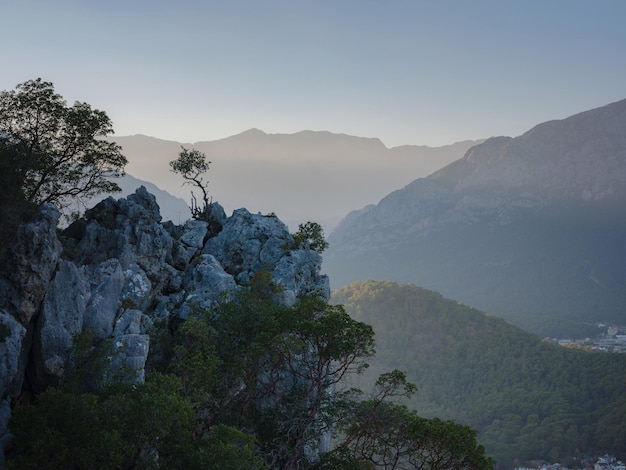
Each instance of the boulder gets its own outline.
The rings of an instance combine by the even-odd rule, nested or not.
[[[225,271],[215,257],[209,254],[205,254],[200,256],[196,263],[189,268],[183,280],[183,286],[184,290],[187,294],[178,314],[180,318],[185,319],[196,309],[208,309],[215,303],[222,299],[225,294],[234,292],[238,287],[233,276]]]
[[[276,217],[257,214],[252,214],[245,209],[237,209],[233,214],[224,224],[221,232],[215,237],[209,239],[205,245],[203,253],[212,254],[223,267],[225,271],[234,276],[239,284],[248,284],[255,272],[263,269],[271,272],[279,260],[285,253],[289,244],[293,239],[289,233],[286,225]]]
[[[295,299],[308,295],[318,295],[327,301],[330,299],[330,285],[328,276],[320,274],[322,258],[318,253],[312,250],[293,250],[281,257],[272,273],[276,283],[280,285],[284,288],[284,294],[287,305],[290,305],[288,298]]]

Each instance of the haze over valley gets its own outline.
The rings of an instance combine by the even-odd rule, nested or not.
[[[625,322],[626,272],[623,261],[626,253],[626,99],[563,119],[539,124],[517,138],[496,137],[472,148],[462,158],[426,178],[421,178],[383,198],[380,202],[349,214],[329,237],[330,247],[324,264],[337,288],[355,280],[382,279],[413,283],[431,289],[497,316],[502,316],[543,336],[554,334],[554,322]]]
[[[127,172],[134,177],[152,182],[172,194],[189,201],[191,186],[182,186],[183,179],[170,171],[169,162],[177,158],[182,146],[202,151],[212,163],[207,176],[209,183],[208,190],[214,201],[218,202],[229,212],[244,206],[254,212],[275,213],[293,229],[297,229],[299,223],[312,220],[322,224],[328,234],[348,212],[379,200],[387,194],[419,177],[425,176],[462,157],[466,150],[480,141],[466,141],[438,147],[407,145],[389,149],[378,139],[336,134],[325,132],[302,131],[294,134],[267,134],[257,129],[252,129],[225,139],[190,144],[168,141],[146,136],[114,136],[109,139],[120,144],[129,161]]]

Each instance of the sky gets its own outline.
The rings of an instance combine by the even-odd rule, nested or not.
[[[518,136],[538,123],[558,119],[626,98],[626,0],[223,0],[149,0],[0,0],[0,90],[14,89],[17,84],[39,77],[52,83],[69,104],[80,100],[106,112],[113,122],[116,135],[140,134],[187,143],[225,138],[255,127],[269,133],[292,133],[304,130],[320,130],[381,139],[388,147],[410,144],[436,146],[499,135]]]

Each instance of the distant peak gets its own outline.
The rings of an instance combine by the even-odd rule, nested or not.
[[[267,134],[263,131],[257,128],[251,128],[237,135],[240,136],[266,136]]]

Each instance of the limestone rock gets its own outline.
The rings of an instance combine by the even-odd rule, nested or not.
[[[33,222],[22,226],[2,263],[0,281],[0,396],[7,399],[0,402],[0,440],[5,441],[10,404],[24,389],[36,393],[57,382],[67,371],[70,352],[77,334],[90,331],[96,340],[113,346],[106,371],[100,379],[111,380],[121,377],[142,382],[150,346],[149,332],[154,322],[163,320],[173,325],[189,316],[196,308],[207,309],[247,285],[255,274],[262,270],[269,272],[284,289],[278,301],[291,306],[300,296],[316,293],[329,298],[328,277],[320,275],[321,257],[312,250],[290,250],[293,239],[284,223],[273,216],[254,215],[241,208],[228,218],[219,204],[213,204],[209,222],[191,220],[179,227],[170,222],[162,224],[156,199],[142,187],[129,197],[116,200],[109,196],[62,232],[63,246],[55,232],[60,213],[52,206],[45,204]]]
[[[294,250],[281,257],[274,270],[273,275],[276,283],[282,286],[285,290],[285,295],[293,299],[308,295],[319,295],[326,300],[330,300],[330,288],[328,276],[320,274],[322,258],[319,254],[311,250]]]
[[[18,393],[24,378],[17,376],[20,371],[20,361],[22,345],[26,332],[26,328],[19,323],[14,317],[3,310],[0,310],[0,397],[8,396],[14,396]]]
[[[245,209],[237,209],[225,223],[222,230],[216,237],[209,239],[202,252],[212,254],[223,267],[225,271],[234,276],[239,284],[248,284],[255,272],[263,269],[271,272],[287,250],[283,247],[293,240],[285,224],[277,218],[272,216],[264,216],[260,214],[253,215]]]
[[[113,354],[111,360],[110,366],[108,367],[107,374],[112,377],[122,377],[137,382],[143,382],[145,377],[145,371],[144,369],[149,350],[150,338],[148,334],[130,333],[115,337]]]
[[[83,323],[87,305],[91,293],[89,284],[78,267],[69,261],[61,260],[54,278],[47,289],[38,323],[35,340],[33,346],[33,355],[35,359],[33,377],[30,381],[36,381],[36,389],[43,389],[47,383],[54,383],[63,376],[65,365],[70,349],[73,344],[73,336],[83,331]]]
[[[225,293],[234,292],[238,287],[232,275],[226,272],[214,256],[207,254],[203,254],[195,264],[189,268],[183,280],[183,286],[187,295],[179,313],[180,318],[185,319],[195,308],[207,309],[211,307],[214,303],[220,300]]]
[[[11,415],[10,399],[19,395],[24,381],[27,353],[27,349],[23,345],[29,341],[24,341],[27,331],[15,318],[4,310],[0,310],[0,468],[3,468],[4,456],[4,448],[11,438],[8,426]]]
[[[125,280],[124,271],[118,260],[113,258],[98,265],[90,278],[91,288],[91,296],[87,305],[84,318],[84,328],[94,334],[96,338],[102,339],[108,337],[112,334],[117,313],[120,306],[121,295],[124,288]]]
[[[38,312],[48,284],[55,269],[62,250],[61,242],[57,239],[55,229],[60,216],[59,212],[52,204],[45,204],[31,223],[23,225],[19,228],[13,241],[7,249],[7,256],[3,263],[2,275],[0,281],[0,308],[4,308],[17,318],[23,326],[27,326]]]

